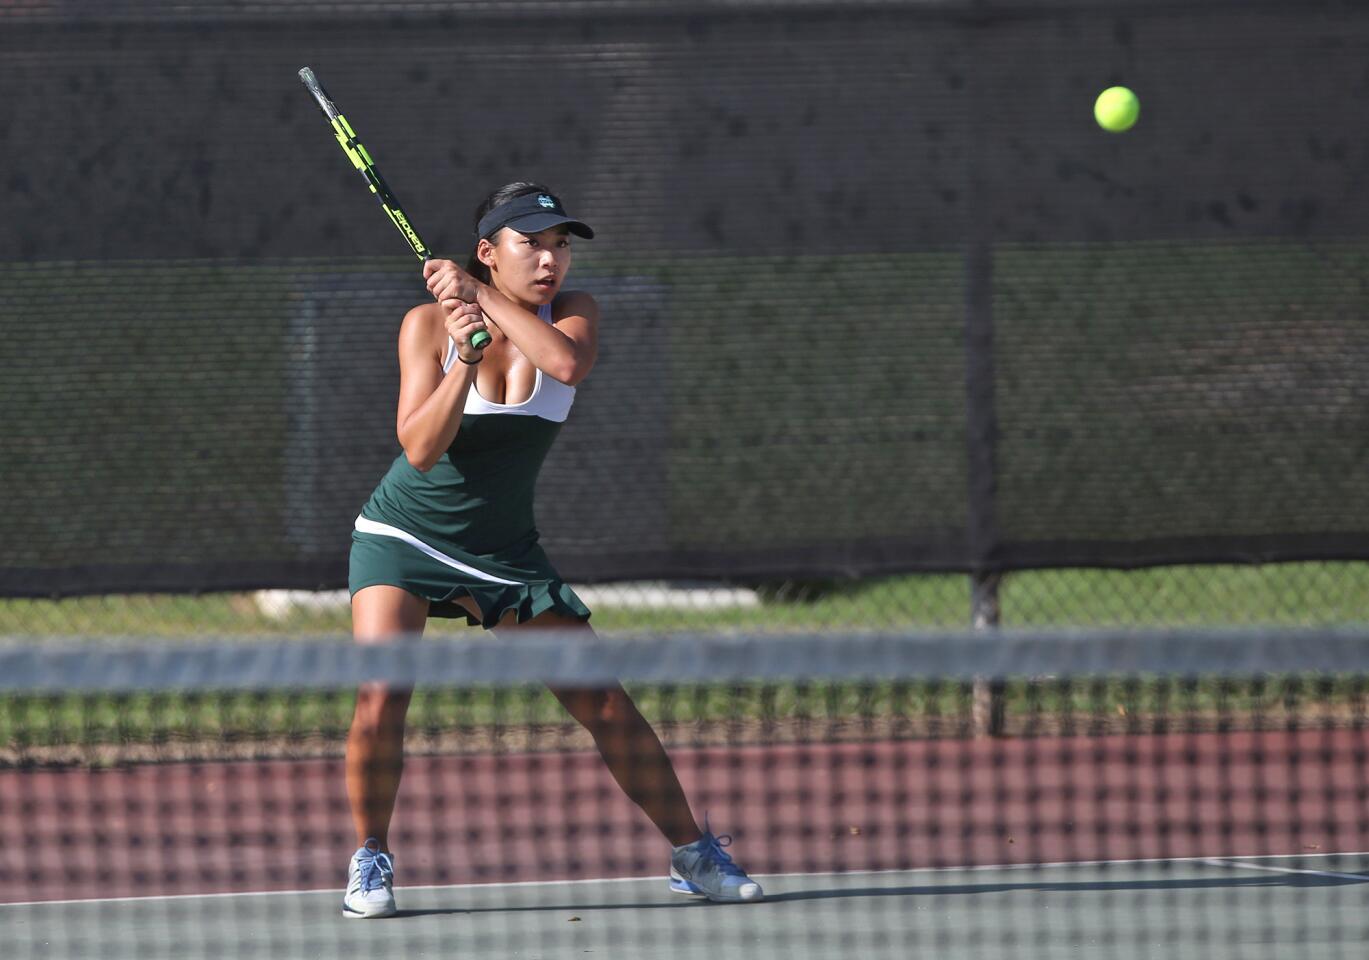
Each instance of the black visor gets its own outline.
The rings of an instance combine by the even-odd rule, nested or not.
[[[566,214],[558,198],[548,193],[533,193],[514,198],[490,210],[480,221],[477,227],[477,236],[486,240],[500,229],[507,226],[525,234],[533,234],[557,226],[566,225],[572,233],[585,239],[593,239],[594,233],[590,227]]]

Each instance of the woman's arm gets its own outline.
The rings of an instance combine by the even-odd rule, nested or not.
[[[534,365],[553,378],[570,386],[575,386],[587,377],[597,358],[598,305],[590,294],[578,291],[568,292],[557,298],[555,322],[550,326],[491,286],[482,285],[477,301],[486,315]]]
[[[477,303],[487,316],[532,363],[546,374],[568,385],[575,386],[588,375],[597,357],[597,331],[599,312],[597,304],[587,292],[571,291],[557,299],[557,318],[549,325],[490,285],[478,281],[452,261],[434,259],[425,265],[424,273],[430,290],[438,301],[446,305],[452,300]]]
[[[445,375],[441,368],[446,335],[457,342],[459,355],[466,360],[478,360],[480,353],[469,346],[469,336],[483,327],[478,306],[464,303],[450,312],[436,303],[414,307],[404,318],[399,337],[399,353],[401,381],[397,415],[397,436],[411,465],[423,472],[430,470],[452,443],[460,426],[467,394],[475,378],[475,365],[458,360]]]

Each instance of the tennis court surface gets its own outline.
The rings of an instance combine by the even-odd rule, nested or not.
[[[1369,789],[1365,716],[1369,637],[1352,632],[789,636],[430,641],[369,650],[338,641],[114,647],[76,640],[0,651],[0,808],[11,871],[0,897],[8,957],[325,957],[359,949],[405,956],[564,957],[1322,957],[1355,956],[1369,933]],[[667,746],[697,816],[734,839],[729,851],[767,890],[763,903],[712,905],[668,892],[668,845],[617,788],[590,743],[535,681],[597,687],[620,676]],[[399,916],[352,923],[339,910],[353,838],[341,760],[354,688],[361,681],[418,686],[410,714],[407,766],[392,830]]]

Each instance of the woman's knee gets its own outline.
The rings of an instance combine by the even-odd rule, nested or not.
[[[402,727],[411,698],[411,690],[391,688],[381,684],[367,684],[358,688],[353,723],[353,730],[372,731]]]
[[[640,723],[640,715],[626,692],[620,688],[594,689],[559,691],[558,695],[577,721],[591,731],[622,729]]]

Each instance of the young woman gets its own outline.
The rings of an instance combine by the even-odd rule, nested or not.
[[[566,214],[559,200],[540,184],[514,182],[491,193],[476,213],[477,246],[466,268],[442,259],[425,263],[423,275],[436,302],[410,309],[399,332],[400,386],[396,427],[403,450],[356,519],[349,565],[354,637],[365,644],[421,633],[429,616],[465,617],[470,624],[506,631],[542,628],[587,629],[590,612],[558,574],[540,546],[532,514],[537,472],[597,355],[598,306],[589,294],[561,289],[571,263],[572,236],[590,240],[592,229]],[[614,779],[672,844],[670,889],[719,901],[757,900],[763,893],[723,851],[729,840],[699,829],[662,744],[623,689],[553,689],[553,694],[592,736]],[[346,779],[359,848],[352,858],[342,914],[353,919],[393,915],[393,866],[387,835],[401,775],[403,728],[410,692],[373,684],[360,688],[347,746]],[[492,339],[482,349],[471,345],[475,332],[486,330]]]

